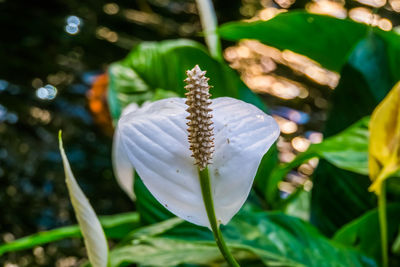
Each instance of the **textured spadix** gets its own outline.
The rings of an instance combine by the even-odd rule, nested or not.
[[[189,114],[183,98],[171,98],[158,101],[122,116],[118,124],[118,129],[121,142],[130,161],[146,186],[156,199],[174,214],[188,221],[198,225],[209,226],[207,214],[203,203],[197,168],[189,147],[186,118]],[[208,167],[210,174],[216,216],[220,223],[226,224],[241,207],[247,198],[260,162],[263,156],[279,135],[279,127],[273,119],[254,106],[239,100],[224,97],[212,100],[211,108],[213,117],[215,145],[212,162]]]
[[[188,138],[193,157],[200,170],[204,170],[207,165],[211,163],[212,154],[214,150],[213,135],[213,127],[211,111],[213,111],[208,107],[211,103],[209,91],[210,87],[208,83],[209,78],[205,77],[206,71],[201,71],[197,64],[193,69],[186,72],[188,77],[184,80],[187,84],[185,87],[187,91],[185,104],[188,106],[186,110],[189,114],[188,118]]]

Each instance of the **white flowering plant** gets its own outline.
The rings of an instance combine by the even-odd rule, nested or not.
[[[69,237],[83,237],[89,261],[82,265],[98,267],[139,265],[144,266],[283,266],[299,267],[397,266],[400,261],[400,219],[399,162],[399,85],[392,87],[399,79],[400,38],[397,33],[385,31],[352,21],[291,10],[264,22],[267,12],[259,13],[260,21],[227,23],[218,28],[211,1],[197,0],[208,51],[201,43],[184,39],[141,43],[135,46],[126,58],[109,66],[107,100],[114,127],[112,154],[114,175],[122,190],[113,194],[125,192],[135,204],[136,210],[129,213],[98,217],[74,176],[60,136],[59,140],[67,187],[78,225],[48,231],[0,245],[0,254],[39,245]],[[334,92],[322,142],[313,144],[280,163],[277,143],[282,125],[277,123],[262,99],[246,87],[239,77],[223,60],[220,37],[226,40],[256,39],[262,43],[308,56],[326,68],[314,73],[317,63],[306,70],[296,69],[317,82],[318,73],[340,72],[340,80]],[[305,183],[296,184],[296,174],[314,163]],[[276,61],[290,65],[289,55],[301,58],[289,51],[283,51]],[[284,186],[292,188],[289,195]],[[375,209],[377,197],[380,208]],[[284,150],[283,141],[278,149]]]

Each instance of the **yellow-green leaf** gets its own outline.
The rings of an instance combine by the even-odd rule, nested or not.
[[[93,267],[106,267],[108,264],[108,247],[106,238],[103,230],[95,212],[83,192],[80,188],[73,174],[62,144],[61,131],[59,132],[59,147],[63,162],[67,186],[72,204],[83,236],[89,260]]]
[[[400,169],[400,82],[398,82],[385,98],[377,107],[372,114],[369,127],[370,129],[369,154],[369,167],[370,177],[373,183],[369,189],[379,195],[382,182],[395,172]]]

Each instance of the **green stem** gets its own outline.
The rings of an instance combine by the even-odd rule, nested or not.
[[[211,0],[196,0],[198,10],[206,42],[210,53],[213,58],[219,61],[223,61],[221,44],[219,36],[217,30],[217,20],[214,9],[213,4]]]
[[[236,261],[230,252],[224,240],[218,224],[217,219],[215,213],[213,201],[210,181],[208,167],[203,170],[198,170],[203,199],[210,224],[214,237],[219,249],[223,256],[230,266],[235,267],[241,267]]]
[[[379,221],[380,223],[381,243],[382,251],[382,267],[388,267],[388,251],[387,230],[387,225],[386,204],[386,185],[384,180],[381,184],[381,191],[378,197]]]

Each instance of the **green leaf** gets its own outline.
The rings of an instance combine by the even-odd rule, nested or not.
[[[220,254],[213,241],[212,233],[206,228],[197,226],[189,223],[177,217],[176,217],[157,223],[136,229],[127,236],[124,243],[112,251],[110,256],[111,260],[111,266],[118,266],[130,263],[139,263],[143,265],[160,266],[174,266],[185,263],[202,264],[206,264],[216,259],[221,259]]]
[[[229,247],[243,266],[249,266],[248,262],[253,262],[257,259],[268,266],[294,266],[298,267],[327,266],[376,266],[374,261],[349,247],[343,246],[331,241],[319,234],[317,230],[309,224],[298,219],[280,213],[252,212],[240,212],[228,225],[222,228],[224,237],[227,239]],[[135,239],[128,245],[117,248],[111,252],[111,260],[112,266],[117,266],[135,263],[154,266],[175,266],[179,264],[198,264],[207,265],[223,263],[223,259],[216,246],[209,238],[203,238],[201,232],[212,233],[206,228],[193,227],[192,233],[196,236],[196,240],[190,233],[188,225],[184,223],[159,236],[140,236],[140,239]],[[187,230],[180,231],[181,227]]]
[[[135,103],[142,104],[143,102],[151,100],[153,98],[154,94],[153,90],[142,80],[134,70],[122,62],[112,63],[109,68],[108,73],[109,77],[108,94],[108,103],[110,110],[112,118],[117,119],[120,115],[124,107],[131,103]]]
[[[329,138],[325,139],[322,143],[310,145],[310,152],[314,151],[321,158],[325,159],[333,165],[339,168],[361,174],[368,175],[368,140],[369,134],[368,129],[369,117],[365,117],[338,134]]]
[[[316,61],[326,68],[339,72],[344,64],[347,62],[347,58],[353,49],[359,41],[372,31],[377,33],[385,38],[386,42],[391,44],[391,53],[397,57],[392,62],[393,67],[400,61],[398,45],[400,38],[395,32],[384,32],[378,29],[346,19],[339,19],[328,16],[310,14],[304,11],[293,11],[280,14],[268,21],[244,22],[234,22],[225,24],[220,27],[219,31],[221,38],[228,40],[237,41],[241,39],[256,39],[268,45],[281,49],[288,49],[307,56]],[[399,78],[400,73],[392,72]]]
[[[330,237],[335,231],[345,224],[353,220],[372,208],[376,207],[376,198],[374,194],[368,192],[368,188],[371,183],[367,176],[362,175],[339,169],[323,159],[319,164],[314,176],[314,180],[311,201],[311,221],[319,230]]]
[[[78,225],[72,225],[38,233],[18,239],[9,243],[1,244],[0,247],[0,255],[9,252],[20,250],[29,249],[39,245],[45,244],[68,238],[78,238],[82,237],[81,231]],[[129,213],[107,216],[102,216],[98,218],[108,238],[122,239],[139,225],[139,215],[136,211],[135,212]]]
[[[73,174],[62,144],[61,131],[59,133],[59,146],[65,172],[65,178],[70,198],[83,236],[89,260],[94,267],[106,267],[108,264],[108,244],[104,232],[95,212],[83,192],[80,188]]]
[[[285,214],[295,217],[299,218],[305,221],[309,221],[310,217],[310,208],[311,192],[309,191],[304,190],[304,188],[299,188],[295,192],[291,194],[285,202],[285,206],[283,210]]]
[[[400,49],[399,42],[400,36],[399,34],[392,31],[388,32],[380,32],[379,36],[384,40],[386,46],[388,62],[391,76],[391,79],[395,81],[399,81],[400,79]]]
[[[274,168],[267,183],[269,183],[265,192],[265,195],[269,202],[275,202],[278,197],[278,192],[277,185],[286,175],[289,171],[310,159],[316,157],[320,158],[341,169],[350,171],[361,174],[368,174],[368,127],[369,117],[365,117],[340,133],[326,139],[321,143],[311,145],[308,150],[300,154],[292,161],[288,163],[279,165]]]
[[[328,138],[322,143],[310,148],[319,150],[317,152],[322,160],[319,164],[314,176],[314,185],[312,193],[311,214],[312,222],[327,234],[331,234],[340,226],[344,223],[352,220],[356,217],[375,206],[375,196],[367,191],[370,181],[366,175],[368,174],[368,138],[369,134],[368,129],[369,117],[365,117],[339,134]]]
[[[393,254],[400,255],[400,226],[398,232],[398,233],[396,238],[394,242],[393,241],[392,249],[391,249]]]
[[[111,266],[127,266],[132,263],[137,263],[146,266],[175,266],[186,263],[207,265],[218,260],[221,261],[221,257],[219,251],[213,242],[193,241],[189,242],[184,240],[165,238],[159,238],[155,237],[139,241],[131,245],[118,248],[111,252]]]
[[[374,261],[353,250],[352,248],[339,245],[330,241],[319,233],[313,226],[297,218],[291,217],[278,212],[261,212],[257,213],[241,213],[228,225],[224,229],[224,236],[229,240],[231,245],[246,248],[259,256],[267,266],[355,266],[376,266]]]
[[[183,223],[185,221],[182,219],[177,217],[173,217],[175,218],[168,219],[159,223],[140,228],[130,233],[127,238],[137,239],[141,239],[146,237],[159,235],[164,233],[169,230]]]
[[[355,247],[356,248],[367,255],[376,259],[376,261],[381,261],[381,249],[379,225],[379,217],[377,209],[374,209],[345,225],[336,232],[333,238],[336,241],[346,245]],[[389,244],[395,240],[400,224],[400,203],[390,204],[387,207],[387,215]],[[390,266],[398,266],[394,264]]]
[[[366,38],[360,41],[349,57],[349,61],[344,67],[341,74],[341,79],[338,86],[333,93],[331,100],[332,104],[325,127],[324,136],[330,136],[336,134],[364,116],[371,114],[375,107],[391,89],[395,82],[389,75],[390,71],[387,55],[387,46],[381,37],[371,32]],[[312,220],[319,229],[329,235],[333,234],[336,230],[346,223],[358,217],[365,212],[375,207],[375,197],[367,191],[371,181],[368,176],[367,161],[365,161],[365,171],[357,174],[336,168],[329,163],[321,161],[316,171],[313,179],[312,214]],[[345,213],[343,207],[349,207]]]
[[[135,229],[139,226],[139,214],[136,212],[129,212],[131,213],[126,213],[114,215],[104,216],[100,216],[99,219],[107,237],[115,239],[122,239],[126,237],[126,235]]]
[[[156,89],[152,98],[151,101],[155,101],[160,100],[167,98],[177,97],[178,96],[175,92],[159,88],[157,89]]]
[[[255,191],[261,198],[266,200],[266,204],[272,207],[276,204],[274,198],[269,198],[265,193],[270,189],[269,186],[271,186],[270,177],[275,167],[279,164],[277,144],[273,144],[269,150],[263,157],[260,164],[256,174],[253,187]],[[273,188],[271,188],[271,191],[275,190],[277,184],[272,184]]]
[[[350,56],[348,62],[344,67],[341,73],[341,78],[337,87],[334,91],[331,100],[332,104],[326,124],[324,134],[328,136],[338,133],[363,117],[371,114],[374,109],[383,99],[397,81],[390,78],[390,69],[387,54],[387,47],[382,39],[377,35],[372,33],[367,37],[359,42]]]
[[[137,198],[136,201],[136,207],[140,215],[142,223],[147,225],[159,222],[166,220],[175,216],[156,200],[146,187],[139,176],[135,173],[134,187],[134,191]]]
[[[272,207],[278,208],[282,204],[279,195],[279,191],[278,186],[279,182],[283,180],[286,175],[294,168],[300,165],[306,161],[319,155],[314,152],[316,151],[308,150],[305,152],[300,154],[292,161],[288,163],[277,165],[275,167],[272,171],[267,181],[267,185],[264,194],[268,204],[275,205]]]

